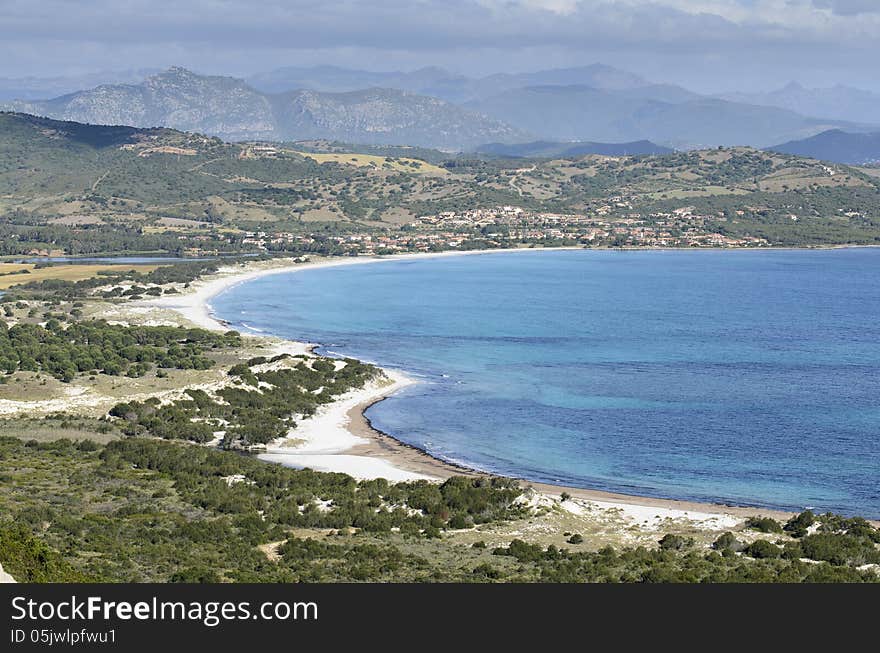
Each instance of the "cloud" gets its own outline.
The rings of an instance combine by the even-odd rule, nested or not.
[[[241,47],[248,44],[296,49],[347,46],[423,49],[466,47],[516,47],[542,45],[582,46],[590,43],[659,44],[681,47],[706,43],[797,41],[836,36],[847,26],[865,28],[850,19],[835,18],[834,31],[823,13],[798,0],[616,0],[377,0],[373,2],[324,2],[313,0],[269,0],[256,4],[248,0],[94,0],[86,3],[51,0],[36,3],[14,0],[0,9],[0,36],[10,40],[43,39],[105,43],[180,43],[215,42],[218,46]],[[812,0],[839,5],[859,3],[865,0]]]
[[[880,13],[880,4],[875,0],[813,0],[813,5],[818,8],[823,9],[830,9],[835,14],[842,16],[857,16],[863,14],[876,13]]]
[[[388,68],[411,68],[431,63],[469,68],[529,69],[602,60],[642,61],[646,67],[674,62],[680,74],[689,66],[697,70],[709,62],[730,75],[743,65],[755,70],[782,65],[791,58],[790,74],[815,66],[844,66],[843,59],[857,54],[858,65],[880,56],[880,19],[875,0],[265,0],[256,4],[251,0],[4,0],[0,5],[0,76],[26,70],[39,74],[56,67],[102,68],[153,67],[177,63],[217,72],[242,73],[254,68],[330,63]]]

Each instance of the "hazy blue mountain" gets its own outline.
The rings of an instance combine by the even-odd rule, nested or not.
[[[59,96],[75,92],[85,88],[91,88],[104,84],[135,84],[160,71],[156,69],[139,69],[120,71],[105,71],[81,75],[52,77],[48,78],[36,77],[0,78],[0,101],[8,101],[16,99],[29,100]]]
[[[501,73],[479,78],[460,75],[437,67],[428,67],[409,72],[376,72],[328,66],[304,67],[287,67],[252,76],[246,80],[253,87],[266,93],[276,93],[297,89],[337,92],[359,90],[372,87],[390,88],[434,96],[453,102],[464,102],[497,94],[508,90],[532,86],[551,85],[580,85],[620,92],[629,95],[674,102],[694,99],[698,95],[680,87],[653,83],[635,74],[602,64],[515,74]]]
[[[8,107],[17,111],[83,123],[145,127],[164,126],[186,131],[196,131],[231,139],[271,138],[276,128],[270,99],[246,85],[243,81],[228,77],[200,76],[181,68],[173,68],[150,77],[140,84],[105,85],[45,101],[17,102]]]
[[[656,144],[646,140],[625,143],[571,142],[538,141],[515,144],[493,143],[480,146],[475,151],[479,153],[508,157],[566,158],[594,154],[609,156],[651,155],[671,154],[674,150]]]
[[[672,102],[640,97],[631,93],[580,86],[537,86],[511,90],[483,99],[466,103],[466,107],[494,117],[518,128],[552,140],[569,141],[627,142],[645,139],[679,148],[689,148],[722,145],[742,145],[763,146],[813,135],[831,128],[851,128],[859,130],[864,127],[843,122],[808,118],[794,112],[773,107],[764,107],[701,97],[680,102]]]
[[[439,99],[392,89],[374,88],[344,93],[322,93],[314,91],[295,91],[273,97],[279,136],[286,140],[313,138],[331,138],[335,140],[368,144],[406,144],[450,150],[468,149],[486,141],[485,134],[493,134],[503,141],[519,140],[526,132],[509,127],[501,122],[467,110]]]
[[[810,117],[788,109],[705,97],[673,85],[651,83],[637,75],[599,64],[589,66],[514,74],[498,74],[475,80],[437,68],[423,68],[415,71],[378,73],[331,67],[287,68],[251,78],[262,87],[231,77],[200,75],[175,67],[137,83],[107,84],[46,100],[22,100],[0,104],[2,108],[55,118],[95,124],[125,124],[141,127],[164,126],[219,136],[229,140],[285,140],[324,139],[371,144],[404,144],[448,150],[468,150],[487,143],[522,143],[539,139],[558,142],[623,143],[646,141],[678,149],[731,145],[767,146],[808,137],[830,129],[858,132],[880,131],[880,125]]]
[[[345,92],[375,87],[386,88],[422,93],[436,85],[466,79],[437,67],[428,67],[409,72],[378,72],[344,68],[335,66],[316,66],[312,67],[286,67],[248,77],[246,81],[251,87],[266,93],[280,93],[293,90],[304,89],[328,92]]]
[[[880,94],[841,85],[828,88],[806,88],[797,83],[793,82],[784,87],[770,92],[753,94],[735,93],[727,94],[721,97],[732,101],[784,108],[803,114],[818,117],[876,124],[880,124]]]
[[[106,85],[44,101],[18,101],[5,104],[6,109],[64,120],[96,124],[122,124],[140,127],[164,126],[214,135],[231,140],[290,140],[316,138],[367,143],[406,144],[447,149],[466,149],[490,141],[522,141],[530,134],[439,99],[392,89],[373,89],[343,93],[331,93],[302,90],[279,94],[265,94],[236,78],[198,75],[181,68],[172,68],[137,84]]]
[[[874,133],[848,133],[841,130],[829,130],[808,138],[785,143],[768,148],[768,150],[839,163],[859,165],[880,163],[880,132]]]

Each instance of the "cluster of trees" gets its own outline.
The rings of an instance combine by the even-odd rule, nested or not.
[[[271,359],[259,358],[232,367],[228,373],[237,382],[218,391],[215,398],[198,389],[187,389],[188,398],[163,405],[154,399],[120,403],[111,409],[110,416],[123,420],[125,432],[130,435],[146,434],[167,439],[184,439],[197,442],[211,441],[215,432],[224,431],[222,446],[226,448],[248,447],[269,442],[283,436],[296,425],[295,416],[307,417],[313,415],[319,406],[352,389],[361,387],[380,373],[377,367],[352,359],[339,362],[324,358],[302,359],[294,366],[255,372],[250,367],[267,362],[277,362],[290,356],[282,355]]]
[[[19,371],[46,372],[65,382],[71,381],[78,373],[97,372],[110,375],[142,376],[153,367],[184,369],[207,369],[215,364],[206,354],[213,349],[240,346],[240,335],[235,332],[217,334],[201,329],[187,329],[179,327],[134,327],[109,324],[105,321],[90,321],[76,322],[65,327],[59,320],[52,318],[44,325],[21,323],[10,327],[0,319],[0,369],[9,374]]]
[[[250,250],[242,245],[240,236],[231,233],[217,234],[200,234],[197,240],[172,231],[160,232],[146,232],[142,226],[122,223],[106,224],[83,224],[75,227],[55,224],[20,225],[15,223],[15,214],[0,215],[0,255],[13,256],[33,255],[34,250],[60,250],[66,255],[100,255],[110,253],[164,253],[172,255],[184,255],[189,247],[198,247],[207,251],[215,251],[232,254]]]

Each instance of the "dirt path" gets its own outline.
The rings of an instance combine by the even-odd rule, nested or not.
[[[521,169],[516,170],[516,174],[509,180],[509,184],[518,194],[521,198],[525,192],[516,184],[516,182],[519,176],[522,173],[532,172],[536,170],[536,166],[534,164],[531,168]]]
[[[111,172],[112,168],[104,172],[93,184],[91,188],[92,191],[95,192],[97,188],[98,185],[105,179],[107,175]]]

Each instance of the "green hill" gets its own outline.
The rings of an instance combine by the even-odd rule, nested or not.
[[[330,236],[355,232],[398,235],[420,216],[514,205],[530,213],[555,212],[616,221],[638,219],[651,225],[680,209],[703,216],[701,227],[733,235],[757,234],[774,244],[875,243],[880,232],[880,180],[857,168],[747,148],[730,148],[636,156],[603,156],[571,151],[540,150],[541,160],[478,155],[451,156],[434,150],[370,145],[360,146],[318,140],[300,143],[226,143],[217,138],[168,129],[96,126],[0,112],[0,254],[135,252],[254,252],[246,233],[269,231],[319,235],[322,243]]]
[[[830,130],[809,138],[789,142],[769,148],[769,150],[822,160],[855,165],[880,164],[880,132],[874,133],[848,133],[841,130]]]

